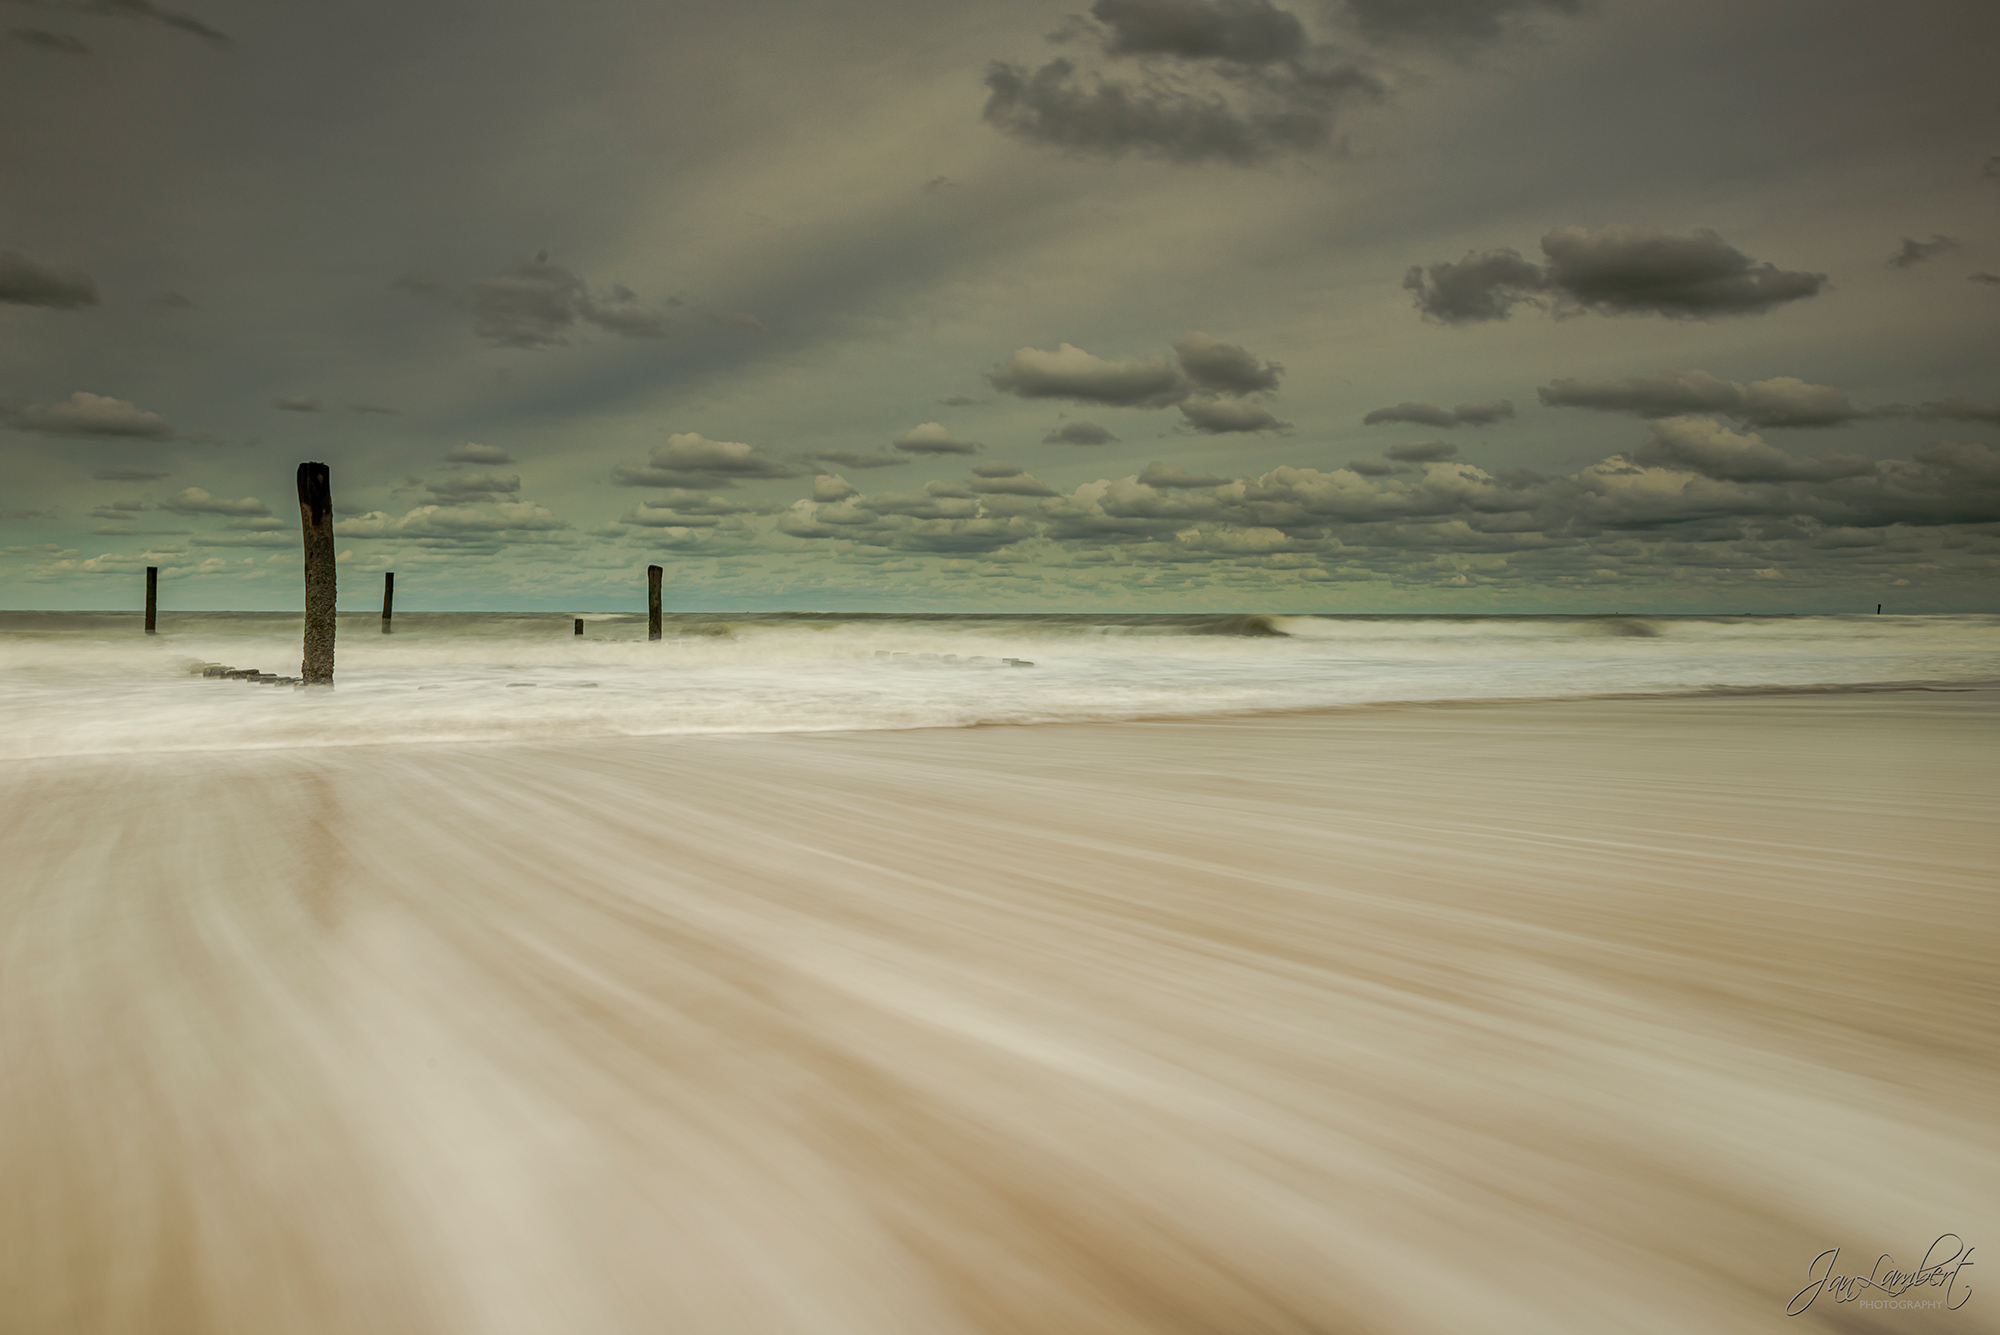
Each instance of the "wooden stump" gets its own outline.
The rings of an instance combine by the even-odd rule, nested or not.
[[[146,590],[144,624],[144,633],[148,635],[156,634],[158,567],[148,566],[146,570]]]
[[[382,615],[382,633],[390,633],[393,606],[394,572],[385,572],[385,576]]]
[[[336,563],[329,469],[325,463],[307,462],[299,465],[297,477],[304,543],[305,615],[301,677],[307,685],[332,685],[335,654]]]
[[[649,565],[647,569],[648,577],[648,639],[656,641],[662,638],[661,617],[661,589],[663,574],[663,568],[657,565]]]

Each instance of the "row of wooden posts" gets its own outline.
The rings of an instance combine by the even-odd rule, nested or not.
[[[307,462],[298,465],[297,480],[304,544],[305,622],[301,679],[308,685],[332,685],[335,638],[336,571],[329,467],[325,463]],[[662,566],[648,565],[648,638],[654,642],[662,638]],[[144,634],[155,635],[157,619],[158,567],[147,566]],[[385,572],[381,631],[390,633],[393,612],[394,572]],[[574,635],[583,635],[583,618],[574,620]]]

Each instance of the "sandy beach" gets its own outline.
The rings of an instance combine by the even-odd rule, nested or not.
[[[463,746],[195,752],[14,761],[0,775],[0,1327],[9,1332],[1403,1332],[2000,1330],[2000,1295],[1963,1268],[1944,1310],[1791,1303],[1829,1247],[1844,1274],[1887,1252],[1907,1271],[1943,1233],[1980,1248],[2000,1240],[1999,692],[1969,690],[1377,708],[1201,721]]]

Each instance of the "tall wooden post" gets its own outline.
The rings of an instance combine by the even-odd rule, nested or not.
[[[581,617],[574,618],[574,634],[580,637],[584,634],[583,621]]]
[[[304,462],[298,466],[297,481],[303,528],[305,597],[304,645],[301,676],[306,685],[332,685],[334,675],[336,586],[335,553],[329,467],[321,462]]]
[[[385,572],[384,590],[382,616],[382,630],[385,634],[391,632],[391,623],[393,604],[394,572]]]
[[[148,566],[146,570],[146,594],[144,624],[144,633],[148,635],[156,634],[158,567]]]
[[[648,577],[648,640],[658,640],[662,638],[661,619],[661,589],[663,570],[659,565],[649,565],[647,569]]]

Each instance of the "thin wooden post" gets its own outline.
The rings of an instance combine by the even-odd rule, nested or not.
[[[584,631],[583,626],[583,619],[579,617],[574,619],[574,634],[579,637],[583,635]]]
[[[146,594],[144,624],[144,633],[148,635],[156,634],[158,567],[150,566],[146,569]]]
[[[325,463],[307,462],[299,464],[297,475],[304,544],[305,618],[301,677],[307,685],[332,685],[335,656],[336,565],[329,469]]]
[[[658,640],[662,638],[661,620],[661,589],[663,570],[659,565],[649,565],[647,569],[648,577],[648,619],[649,640]]]
[[[394,572],[385,572],[382,618],[382,632],[386,634],[391,632],[391,622],[393,606]]]
[[[1877,604],[1876,614],[1881,614],[1883,605],[1880,603]]]

